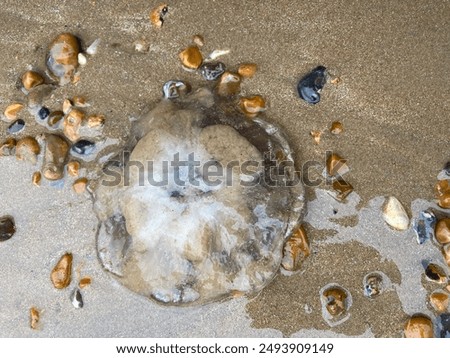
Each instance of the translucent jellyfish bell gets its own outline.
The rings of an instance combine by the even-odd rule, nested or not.
[[[258,118],[250,120],[244,117],[231,103],[217,98],[206,88],[172,101],[165,99],[135,124],[130,141],[120,160],[111,162],[105,169],[95,193],[95,209],[100,221],[97,242],[98,255],[105,269],[113,274],[119,282],[133,291],[166,304],[200,304],[238,295],[256,293],[269,283],[278,270],[282,257],[283,244],[303,214],[304,202],[304,190],[294,168],[290,148],[284,136],[278,128]]]

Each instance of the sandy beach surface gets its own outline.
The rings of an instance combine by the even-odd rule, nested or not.
[[[102,39],[97,52],[80,71],[80,82],[55,88],[45,103],[50,108],[60,108],[65,98],[82,95],[88,99],[90,111],[106,115],[103,137],[108,139],[102,156],[126,143],[131,121],[144,115],[161,97],[161,85],[169,79],[185,80],[195,88],[205,84],[200,75],[184,71],[177,54],[192,42],[193,35],[203,35],[205,43],[201,50],[204,56],[217,49],[231,51],[219,59],[232,71],[241,63],[254,62],[259,67],[255,76],[242,82],[242,95],[261,94],[270,105],[263,116],[283,129],[293,149],[297,168],[312,160],[322,164],[315,169],[320,177],[328,150],[345,157],[351,170],[345,177],[355,189],[342,204],[330,196],[326,184],[307,189],[307,213],[303,222],[311,244],[311,255],[296,273],[279,272],[272,282],[255,297],[242,297],[198,307],[165,307],[127,290],[102,268],[96,252],[97,221],[88,192],[78,196],[71,188],[73,179],[67,178],[63,186],[33,186],[31,176],[40,167],[8,157],[0,157],[0,216],[12,215],[18,231],[10,240],[0,243],[0,337],[283,337],[401,337],[407,317],[419,313],[427,315],[435,322],[436,335],[440,335],[435,312],[428,302],[430,293],[446,286],[426,281],[422,262],[435,262],[449,271],[438,246],[431,241],[418,245],[412,225],[406,231],[394,231],[383,221],[382,210],[385,196],[396,196],[413,219],[430,207],[444,216],[450,212],[437,207],[433,189],[439,174],[450,157],[450,31],[450,3],[446,1],[295,1],[177,1],[170,4],[162,29],[153,28],[147,15],[159,2],[149,1],[3,1],[0,10],[0,110],[17,101],[26,103],[26,97],[18,88],[19,77],[28,69],[44,70],[48,46],[59,33],[70,32],[80,38],[83,51],[96,39]],[[326,321],[320,299],[320,289],[331,283],[343,286],[350,292],[352,302],[345,320],[335,325]],[[318,105],[309,105],[298,97],[296,86],[300,78],[319,64],[327,68],[331,78],[341,78],[338,84],[326,83]],[[58,290],[52,286],[49,273],[64,252],[74,253],[73,282],[68,289]],[[385,274],[387,287],[380,296],[373,300],[364,296],[363,278],[374,270]],[[68,298],[80,277],[90,276],[93,284],[83,289],[84,308],[75,309]],[[24,110],[25,130],[16,137],[49,132]],[[29,309],[36,306],[41,312],[38,330],[29,328]],[[95,180],[96,161],[82,163],[82,175]],[[343,122],[344,133],[335,136],[328,131],[333,121]],[[0,142],[7,138],[7,123],[0,120]],[[310,131],[323,131],[320,144],[315,144]],[[145,53],[135,51],[136,40],[149,47]]]

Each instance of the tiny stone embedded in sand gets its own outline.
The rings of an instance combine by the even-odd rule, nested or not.
[[[87,185],[88,181],[87,178],[80,178],[76,179],[72,186],[75,193],[79,194],[83,194],[86,190]]]
[[[198,47],[196,46],[190,46],[185,49],[179,53],[179,58],[184,68],[191,70],[195,70],[199,68],[203,62],[203,58],[201,53]]]
[[[266,103],[263,97],[259,95],[254,95],[256,96],[246,97],[242,97],[240,100],[239,104],[241,109],[245,115],[251,118],[255,117],[256,116],[261,112],[265,111],[266,109]]]
[[[339,154],[335,153],[331,153],[327,158],[326,166],[327,170],[327,173],[331,176],[336,176],[337,174],[341,175],[346,174],[344,173],[348,171],[347,163],[346,165],[347,160],[341,157]]]
[[[450,243],[450,218],[445,218],[438,220],[438,221],[435,227],[435,236],[437,241],[442,245]]]
[[[16,120],[17,118],[18,113],[24,108],[23,104],[19,103],[13,103],[6,108],[4,112],[5,117],[10,121]]]
[[[35,307],[31,307],[29,312],[30,316],[30,328],[35,329],[37,329],[40,318],[40,314],[39,310]]]
[[[40,185],[42,176],[40,171],[36,171],[38,172],[34,172],[32,176],[32,181],[33,185],[37,186],[38,188]]]
[[[217,93],[221,96],[232,96],[237,94],[240,92],[241,80],[240,76],[234,73],[226,71],[221,76],[217,85],[216,89]]]
[[[257,70],[257,65],[253,63],[244,63],[246,64],[241,64],[238,68],[238,74],[243,78],[252,78],[255,74]]]
[[[76,177],[79,175],[80,163],[77,161],[71,160],[67,165],[67,172],[70,176],[75,177]]]
[[[73,255],[70,253],[65,253],[59,260],[53,269],[50,276],[52,282],[54,287],[58,289],[62,289],[68,287],[71,281]]]
[[[388,225],[394,229],[402,231],[406,230],[409,226],[409,218],[407,213],[403,206],[397,198],[393,196],[387,198],[383,207],[383,215],[384,219]]]
[[[15,234],[16,230],[15,223],[13,217],[9,216],[2,216],[4,217],[0,217],[0,242],[3,242],[8,240]]]
[[[28,91],[35,87],[40,85],[40,84],[44,83],[44,78],[38,73],[34,71],[26,71],[22,76],[22,83],[25,89]]]
[[[82,278],[81,278],[79,282],[78,286],[82,289],[90,285],[92,281],[92,279],[90,277],[86,276]]]

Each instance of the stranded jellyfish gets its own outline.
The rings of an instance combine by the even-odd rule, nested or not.
[[[125,149],[107,163],[95,192],[95,210],[100,221],[97,239],[98,255],[102,264],[118,281],[131,290],[165,304],[200,304],[239,295],[256,293],[269,283],[278,270],[281,262],[283,245],[302,217],[304,206],[304,191],[295,171],[290,148],[279,128],[259,118],[247,119],[237,108],[236,103],[215,97],[208,89],[202,88],[190,94],[181,94],[176,100],[164,99],[150,112],[134,123],[130,140]]]

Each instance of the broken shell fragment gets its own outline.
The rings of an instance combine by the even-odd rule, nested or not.
[[[294,231],[290,238],[287,241],[284,246],[283,257],[281,264],[284,269],[288,271],[292,271],[296,270],[299,266],[310,254],[310,250],[309,243],[306,232],[302,224],[296,229]]]
[[[13,155],[15,150],[16,144],[16,140],[13,138],[8,138],[1,144],[0,149],[0,156],[6,156]]]
[[[64,167],[69,149],[68,143],[61,137],[57,135],[50,134],[46,136],[46,145],[44,155],[44,159],[42,171],[45,178],[49,180],[58,180],[62,178],[64,173]]]
[[[65,253],[60,259],[53,269],[51,273],[51,280],[55,288],[60,289],[66,288],[71,282],[72,266],[73,255],[70,253]]]
[[[71,149],[71,153],[73,154],[84,155],[88,155],[93,153],[95,149],[95,143],[92,142],[87,140],[80,140],[78,141],[72,145]]]
[[[79,43],[77,38],[73,35],[69,33],[64,33],[57,36],[51,43],[47,59],[47,66],[51,73],[59,79],[61,85],[69,83],[74,75],[75,71],[78,66]]]
[[[407,229],[409,225],[409,218],[404,208],[398,199],[393,196],[389,196],[386,200],[383,207],[383,217],[386,223],[392,228],[398,230],[403,231]]]
[[[352,185],[346,181],[342,179],[334,180],[332,185],[333,189],[336,193],[336,199],[340,201],[343,201],[353,190],[354,189]]]
[[[71,100],[67,99],[65,99],[63,103],[63,105],[62,110],[64,114],[68,114],[72,108],[72,104]]]
[[[216,88],[217,89],[217,93],[221,96],[230,96],[238,94],[240,91],[241,80],[240,76],[234,73],[226,71],[221,76]]]
[[[342,176],[343,175],[349,170],[347,164],[346,165],[347,160],[343,158],[339,155],[335,153],[331,153],[327,158],[326,166],[327,168],[327,173],[331,176],[335,176],[338,174]]]
[[[53,111],[55,112],[51,112],[48,118],[47,124],[53,129],[57,129],[59,126],[64,116],[64,113],[61,111]]]
[[[373,273],[369,273],[364,279],[364,295],[369,298],[375,298],[381,294],[382,293],[383,285],[383,277],[379,274],[375,272]]]
[[[73,186],[72,186],[75,193],[80,194],[84,193],[86,189],[88,181],[87,178],[80,178],[74,181]]]
[[[70,176],[77,177],[79,173],[80,163],[77,161],[70,161],[67,165],[67,171]]]
[[[33,185],[37,186],[38,187],[40,186],[41,180],[41,172],[37,171],[38,172],[34,172],[32,177],[32,181]]]
[[[193,36],[193,41],[198,47],[202,47],[204,44],[204,39],[202,35],[201,35],[198,34]]]
[[[96,114],[94,115],[90,115],[87,120],[88,127],[90,128],[94,128],[103,126],[105,121],[105,117],[104,115],[100,115]]]
[[[415,315],[408,320],[405,325],[404,330],[404,334],[406,338],[434,338],[434,333],[433,324],[430,318],[422,315]]]
[[[330,130],[331,133],[337,135],[343,132],[343,124],[341,122],[337,121],[336,121],[332,123]]]
[[[326,68],[322,66],[318,66],[300,80],[297,86],[298,93],[301,98],[310,104],[317,104],[320,100],[320,93],[326,82]]]
[[[198,47],[196,46],[190,46],[179,53],[179,58],[181,62],[184,67],[185,68],[189,70],[194,70],[198,69],[201,65],[203,61],[203,58],[201,53]]]
[[[438,313],[443,313],[447,311],[449,303],[449,295],[446,291],[438,290],[433,292],[430,296],[430,303],[434,310]]]
[[[315,142],[317,145],[320,144],[320,143],[322,132],[317,130],[312,130],[310,133],[310,134],[313,138]]]
[[[0,242],[3,242],[8,240],[15,234],[16,230],[15,223],[13,217],[9,216],[2,216],[4,217],[0,217]]]
[[[169,81],[168,81],[164,84],[162,89],[164,98],[168,99],[172,99],[180,97],[180,96],[185,94],[190,91],[190,86],[186,83],[182,81],[176,80],[171,80]]]
[[[204,63],[200,68],[200,72],[203,78],[208,81],[213,81],[218,79],[225,71],[225,65],[221,62],[207,62],[209,63]]]
[[[84,305],[83,299],[80,290],[77,288],[75,288],[72,292],[70,296],[70,299],[73,306],[78,309],[83,307]]]
[[[161,28],[163,24],[165,15],[168,13],[168,8],[167,4],[161,4],[156,7],[150,12],[150,20],[151,24],[157,28]]]
[[[84,277],[80,279],[79,284],[78,286],[82,289],[90,285],[92,281],[90,277],[86,276],[87,277]]]
[[[74,106],[81,107],[85,107],[89,106],[85,97],[81,96],[74,96],[72,102]]]
[[[79,133],[80,128],[85,115],[82,111],[76,109],[72,109],[66,116],[63,123],[63,133],[69,140],[73,142],[79,139],[80,136]]]
[[[18,160],[22,160],[31,162],[32,164],[36,164],[37,160],[37,156],[40,152],[40,148],[38,143],[35,138],[30,137],[26,137],[21,139],[17,142],[16,149],[16,157]]]
[[[28,91],[37,86],[43,83],[44,83],[44,78],[38,73],[34,71],[26,71],[22,76],[22,83],[24,88]]]
[[[238,74],[243,78],[249,78],[253,77],[257,70],[257,65],[253,63],[244,63],[246,64],[241,64],[238,68]]]
[[[91,44],[86,50],[86,52],[87,54],[92,56],[96,54],[99,46],[101,42],[101,40],[99,37],[98,39],[94,40]]]
[[[22,119],[18,119],[8,126],[7,132],[10,134],[16,134],[22,131],[25,127],[25,123]]]
[[[24,108],[23,104],[19,103],[13,103],[6,108],[4,112],[5,117],[10,121],[16,120],[17,118],[18,113]]]
[[[416,237],[419,244],[423,244],[428,240],[434,240],[434,234],[436,221],[436,217],[434,213],[430,210],[426,210],[419,213],[419,217],[414,220],[413,224],[413,228],[416,234]]]
[[[432,263],[431,263],[429,264],[428,264],[425,270],[425,275],[428,281],[435,282],[441,284],[447,284],[448,280],[447,274],[446,273],[444,269],[440,266],[436,264]]]
[[[37,329],[40,317],[40,313],[38,309],[34,307],[31,307],[30,310],[30,328],[35,329]]]
[[[263,97],[259,95],[255,95],[255,96],[248,97],[244,97],[240,99],[240,107],[246,116],[251,117],[255,117],[261,112],[266,110],[266,105],[265,101]]]
[[[450,218],[443,218],[438,221],[435,227],[435,236],[437,241],[442,245],[450,243]]]

